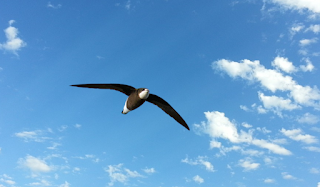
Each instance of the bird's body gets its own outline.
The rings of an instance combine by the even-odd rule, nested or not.
[[[106,89],[111,89],[119,91],[127,95],[128,95],[128,97],[123,108],[122,113],[125,114],[139,107],[146,101],[147,101],[156,105],[182,125],[189,130],[190,130],[188,126],[181,116],[164,100],[158,96],[149,93],[149,90],[145,88],[141,88],[137,89],[131,86],[122,84],[81,84],[77,85],[72,85],[70,86],[83,87],[89,88]]]

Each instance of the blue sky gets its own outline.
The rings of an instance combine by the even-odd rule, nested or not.
[[[319,140],[320,130],[319,49],[320,25],[320,4],[318,0],[300,0],[196,1],[169,0],[155,1],[116,0],[104,1],[41,1],[34,3],[23,1],[12,0],[0,2],[0,187],[45,186],[65,187],[80,186],[142,186],[167,187],[222,186],[254,187],[259,186],[297,186],[320,187],[320,149]],[[151,93],[158,95],[170,103],[186,121],[191,130],[187,130],[154,105],[147,103],[126,115],[120,114],[127,96],[117,91],[76,88],[68,85],[86,83],[119,83],[148,88]]]

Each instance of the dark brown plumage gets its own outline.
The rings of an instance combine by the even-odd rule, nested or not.
[[[137,108],[143,104],[146,101],[156,105],[182,125],[189,130],[190,130],[188,126],[184,120],[171,106],[171,105],[164,100],[158,96],[153,94],[150,94],[148,89],[144,88],[141,88],[137,89],[131,86],[122,84],[80,84],[76,85],[72,85],[70,86],[83,87],[89,88],[106,89],[110,89],[119,91],[129,96],[126,102],[123,110],[122,113],[125,114]]]

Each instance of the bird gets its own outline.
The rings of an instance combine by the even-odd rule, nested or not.
[[[135,88],[131,86],[123,84],[77,84],[73,85],[69,86],[88,88],[103,89],[109,89],[118,91],[123,93],[127,95],[128,97],[126,101],[125,102],[123,109],[121,113],[123,114],[127,114],[129,112],[134,110],[139,107],[146,101],[147,101],[157,106],[173,118],[179,123],[187,129],[190,130],[190,129],[187,124],[181,116],[173,108],[170,104],[160,97],[149,92],[149,89],[145,88]]]

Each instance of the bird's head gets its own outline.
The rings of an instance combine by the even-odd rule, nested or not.
[[[147,99],[149,95],[149,90],[145,88],[139,88],[138,91],[140,100],[141,99]]]

